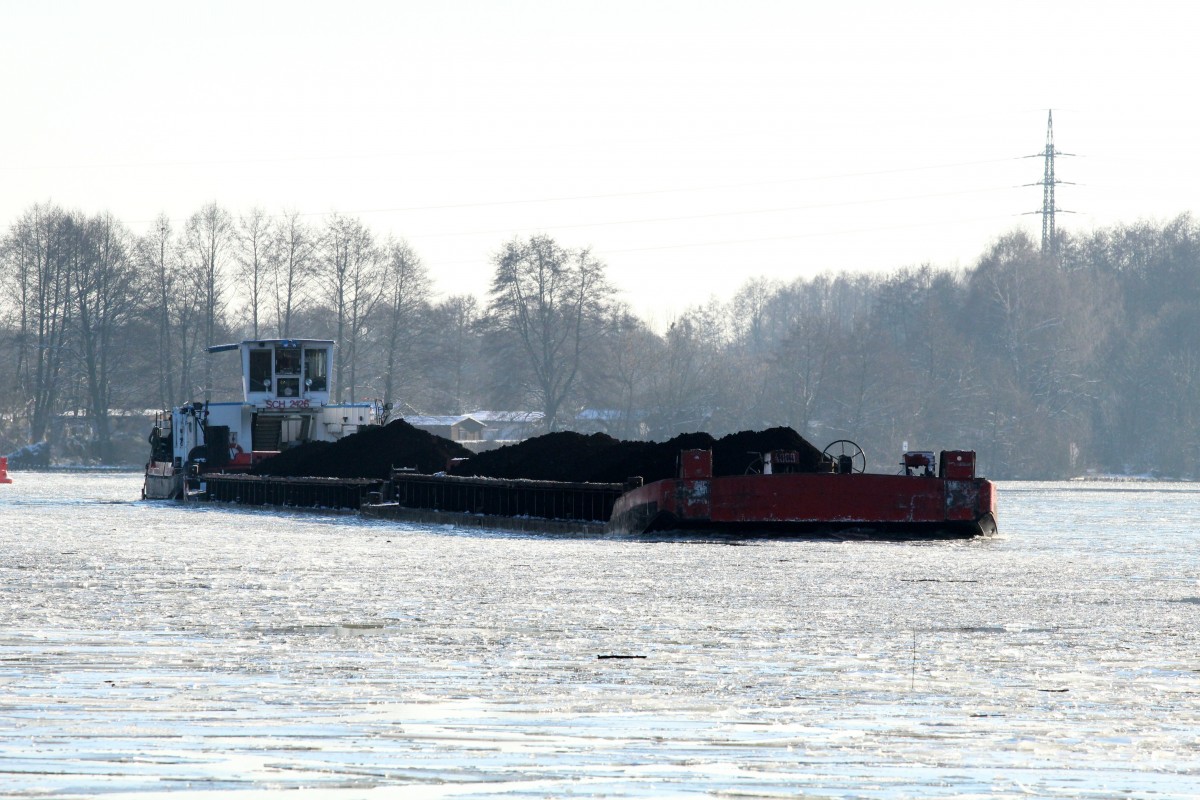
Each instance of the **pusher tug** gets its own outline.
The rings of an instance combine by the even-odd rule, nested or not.
[[[213,473],[246,473],[257,462],[278,454],[282,449],[311,441],[334,441],[375,421],[375,407],[369,403],[331,403],[329,386],[334,364],[334,341],[315,339],[258,339],[208,347],[209,354],[238,350],[242,376],[242,398],[241,402],[186,403],[156,415],[155,425],[149,437],[151,454],[146,466],[143,493],[144,499],[184,499],[205,494],[204,476]]]

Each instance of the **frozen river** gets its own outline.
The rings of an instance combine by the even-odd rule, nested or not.
[[[853,798],[966,797],[1176,798],[1200,793],[1200,484],[1001,484],[999,537],[983,541],[916,544],[794,541],[669,543],[526,535],[364,521],[354,517],[138,502],[139,475],[15,474],[12,486],[0,486],[0,796],[254,796],[302,789],[326,797],[792,797]]]

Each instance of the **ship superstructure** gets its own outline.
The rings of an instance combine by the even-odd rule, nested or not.
[[[334,441],[375,421],[374,405],[370,403],[332,403],[330,387],[334,364],[335,342],[321,339],[257,339],[207,348],[210,353],[237,351],[241,363],[242,393],[241,402],[188,402],[158,414],[150,437],[151,455],[147,464],[144,496],[150,499],[169,499],[187,496],[187,477],[197,478],[209,472],[246,472],[256,463],[290,447],[310,441]]]

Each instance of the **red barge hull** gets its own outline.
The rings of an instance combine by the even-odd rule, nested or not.
[[[723,532],[747,535],[852,535],[891,538],[965,538],[996,533],[996,497],[993,484],[985,479],[949,480],[940,478],[861,474],[779,474],[658,481],[623,494],[615,504],[607,529],[619,533],[643,533],[674,530]]]
[[[783,450],[764,455],[759,473],[739,475],[714,475],[712,450],[686,450],[679,454],[678,477],[641,485],[639,478],[622,485],[424,475],[396,470],[383,492],[385,501],[368,509],[373,515],[430,519],[451,523],[533,528],[538,519],[616,535],[713,533],[740,536],[902,539],[967,538],[997,533],[995,484],[974,475],[975,455],[972,451],[944,451],[936,474],[933,452],[905,454],[904,475],[868,474],[854,469],[853,459],[825,461],[823,471],[801,471],[795,455]]]
[[[680,478],[659,481],[628,491],[616,500],[606,529],[613,533],[643,533],[674,530],[726,532],[744,535],[832,535],[886,538],[965,538],[996,533],[996,493],[992,482],[974,476],[975,454],[971,451],[948,451],[941,453],[939,478],[933,471],[932,453],[907,453],[904,475],[867,474],[850,470],[835,472],[791,472],[713,477],[711,451],[693,450],[680,453]]]

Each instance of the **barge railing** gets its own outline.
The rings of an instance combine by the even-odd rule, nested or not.
[[[259,506],[284,506],[316,508],[358,509],[379,493],[383,482],[375,479],[356,479],[344,478],[256,476],[240,474],[208,473],[199,478],[205,487],[204,498],[209,500]]]
[[[576,483],[519,479],[503,479],[421,474],[397,469],[385,491],[385,499],[405,508],[512,517],[532,517],[545,519],[607,522],[617,499],[628,490],[641,484],[641,478],[634,478],[625,483]]]

